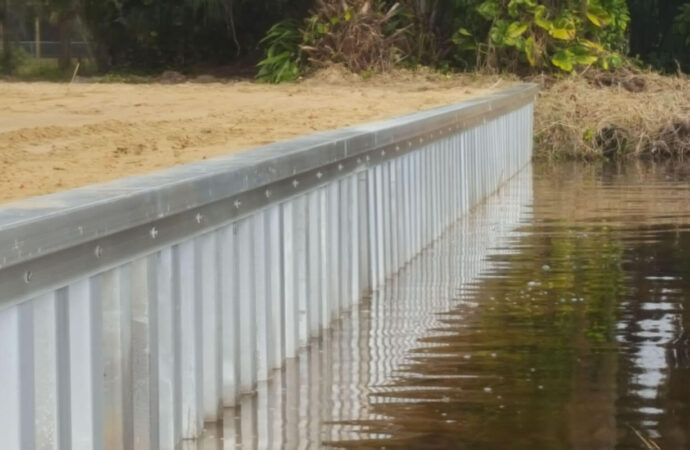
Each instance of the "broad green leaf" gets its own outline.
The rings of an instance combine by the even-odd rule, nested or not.
[[[518,9],[521,3],[522,3],[521,0],[511,0],[508,4],[508,14],[513,18],[517,18],[519,15],[519,11]]]
[[[548,31],[551,36],[557,39],[569,41],[574,39],[576,35],[576,30],[575,25],[573,21],[568,19],[559,19],[553,23],[551,28]]]
[[[511,0],[508,4],[508,14],[513,18],[517,18],[520,14],[520,8],[522,7],[523,11],[532,12],[537,5],[534,1],[530,0]]]
[[[506,37],[514,39],[522,35],[527,29],[528,25],[523,23],[517,22],[512,22],[508,27],[506,31]]]
[[[601,28],[607,25],[611,22],[612,18],[610,14],[596,1],[592,0],[588,5],[586,13],[587,18],[597,27]]]
[[[590,49],[595,50],[600,52],[604,52],[605,51],[604,47],[600,44],[586,39],[581,39],[579,42],[586,47]]]
[[[593,55],[576,55],[573,59],[575,64],[584,65],[589,65],[594,63],[599,59],[597,56]]]
[[[491,29],[490,32],[491,41],[496,45],[500,47],[507,45],[506,40],[506,34],[508,26],[508,22],[504,20],[497,20]]]
[[[451,41],[456,45],[459,50],[469,51],[472,50],[476,50],[476,43],[474,38],[469,31],[464,28],[460,28],[453,35]]]
[[[545,30],[550,30],[553,25],[551,21],[546,18],[547,11],[545,6],[540,5],[535,9],[534,18],[534,23],[539,27]]]
[[[508,37],[506,36],[505,40],[505,44],[516,48],[521,52],[525,51],[524,50],[525,43],[525,39],[521,37],[514,38]]]
[[[619,54],[612,54],[612,55],[608,57],[608,61],[611,66],[615,68],[620,68],[623,64],[623,60]]]
[[[492,20],[498,16],[500,11],[500,5],[497,0],[486,0],[479,5],[476,9],[479,14],[483,17],[488,20]]]
[[[569,72],[573,70],[573,55],[570,51],[566,50],[561,50],[556,52],[551,59],[552,64],[557,67],[564,71]]]
[[[348,9],[345,13],[344,18],[346,22],[349,22],[351,20],[352,16],[350,9]]]
[[[557,39],[564,40],[570,40],[574,39],[575,35],[574,30],[563,28],[553,28],[548,32],[551,36]]]
[[[589,11],[587,11],[586,14],[587,18],[596,26],[600,28],[604,26],[603,22],[601,21],[599,17],[593,14]]]

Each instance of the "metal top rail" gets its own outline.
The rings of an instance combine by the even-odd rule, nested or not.
[[[153,173],[10,203],[0,207],[0,308],[8,307],[62,285],[68,280],[106,270],[123,262],[208,231],[262,208],[415,149],[428,143],[512,111],[533,101],[538,89],[535,84],[520,84],[480,98],[375,123],[320,133]]]

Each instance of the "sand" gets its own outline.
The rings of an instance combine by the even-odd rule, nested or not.
[[[299,83],[278,86],[245,82],[164,85],[160,84],[113,84],[0,83],[0,203],[111,180],[221,155],[296,136],[380,119],[460,101],[505,86],[509,82],[493,79],[474,82],[467,78],[444,79],[438,75],[383,78],[365,81],[326,73]]]

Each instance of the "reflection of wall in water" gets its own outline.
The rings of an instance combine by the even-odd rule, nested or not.
[[[490,255],[512,253],[510,245],[520,234],[515,228],[529,216],[532,200],[532,171],[528,166],[470,215],[462,219],[383,287],[348,313],[320,340],[313,340],[308,347],[302,350],[296,360],[289,360],[283,370],[274,373],[274,378],[268,383],[259,383],[257,395],[243,397],[240,408],[225,410],[224,441],[227,449],[240,442],[242,448],[292,447],[319,448],[322,442],[364,438],[356,421],[379,418],[369,411],[370,404],[390,401],[384,394],[400,389],[387,386],[395,377],[395,371],[403,367],[415,354],[415,350],[430,346],[418,340],[435,334],[434,328],[441,325],[439,313],[449,310],[460,302],[469,284],[477,280],[481,273],[491,267]]]

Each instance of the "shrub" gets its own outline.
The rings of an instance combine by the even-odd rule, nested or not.
[[[285,81],[294,81],[299,75],[302,62],[302,52],[300,47],[302,42],[302,32],[300,31],[296,22],[292,20],[286,20],[278,23],[269,29],[266,35],[261,42],[265,49],[265,57],[258,64],[259,71],[257,75],[258,79],[265,82],[278,83]]]
[[[590,0],[586,2],[571,0],[553,5],[548,2],[532,0],[484,0],[476,6],[476,10],[484,20],[490,24],[486,36],[477,36],[464,27],[458,29],[452,39],[459,52],[475,48],[484,66],[517,70],[522,66],[537,69],[555,69],[567,72],[573,71],[576,67],[596,64],[606,69],[620,66],[624,62],[619,52],[626,49],[626,29],[630,17],[624,0]]]

